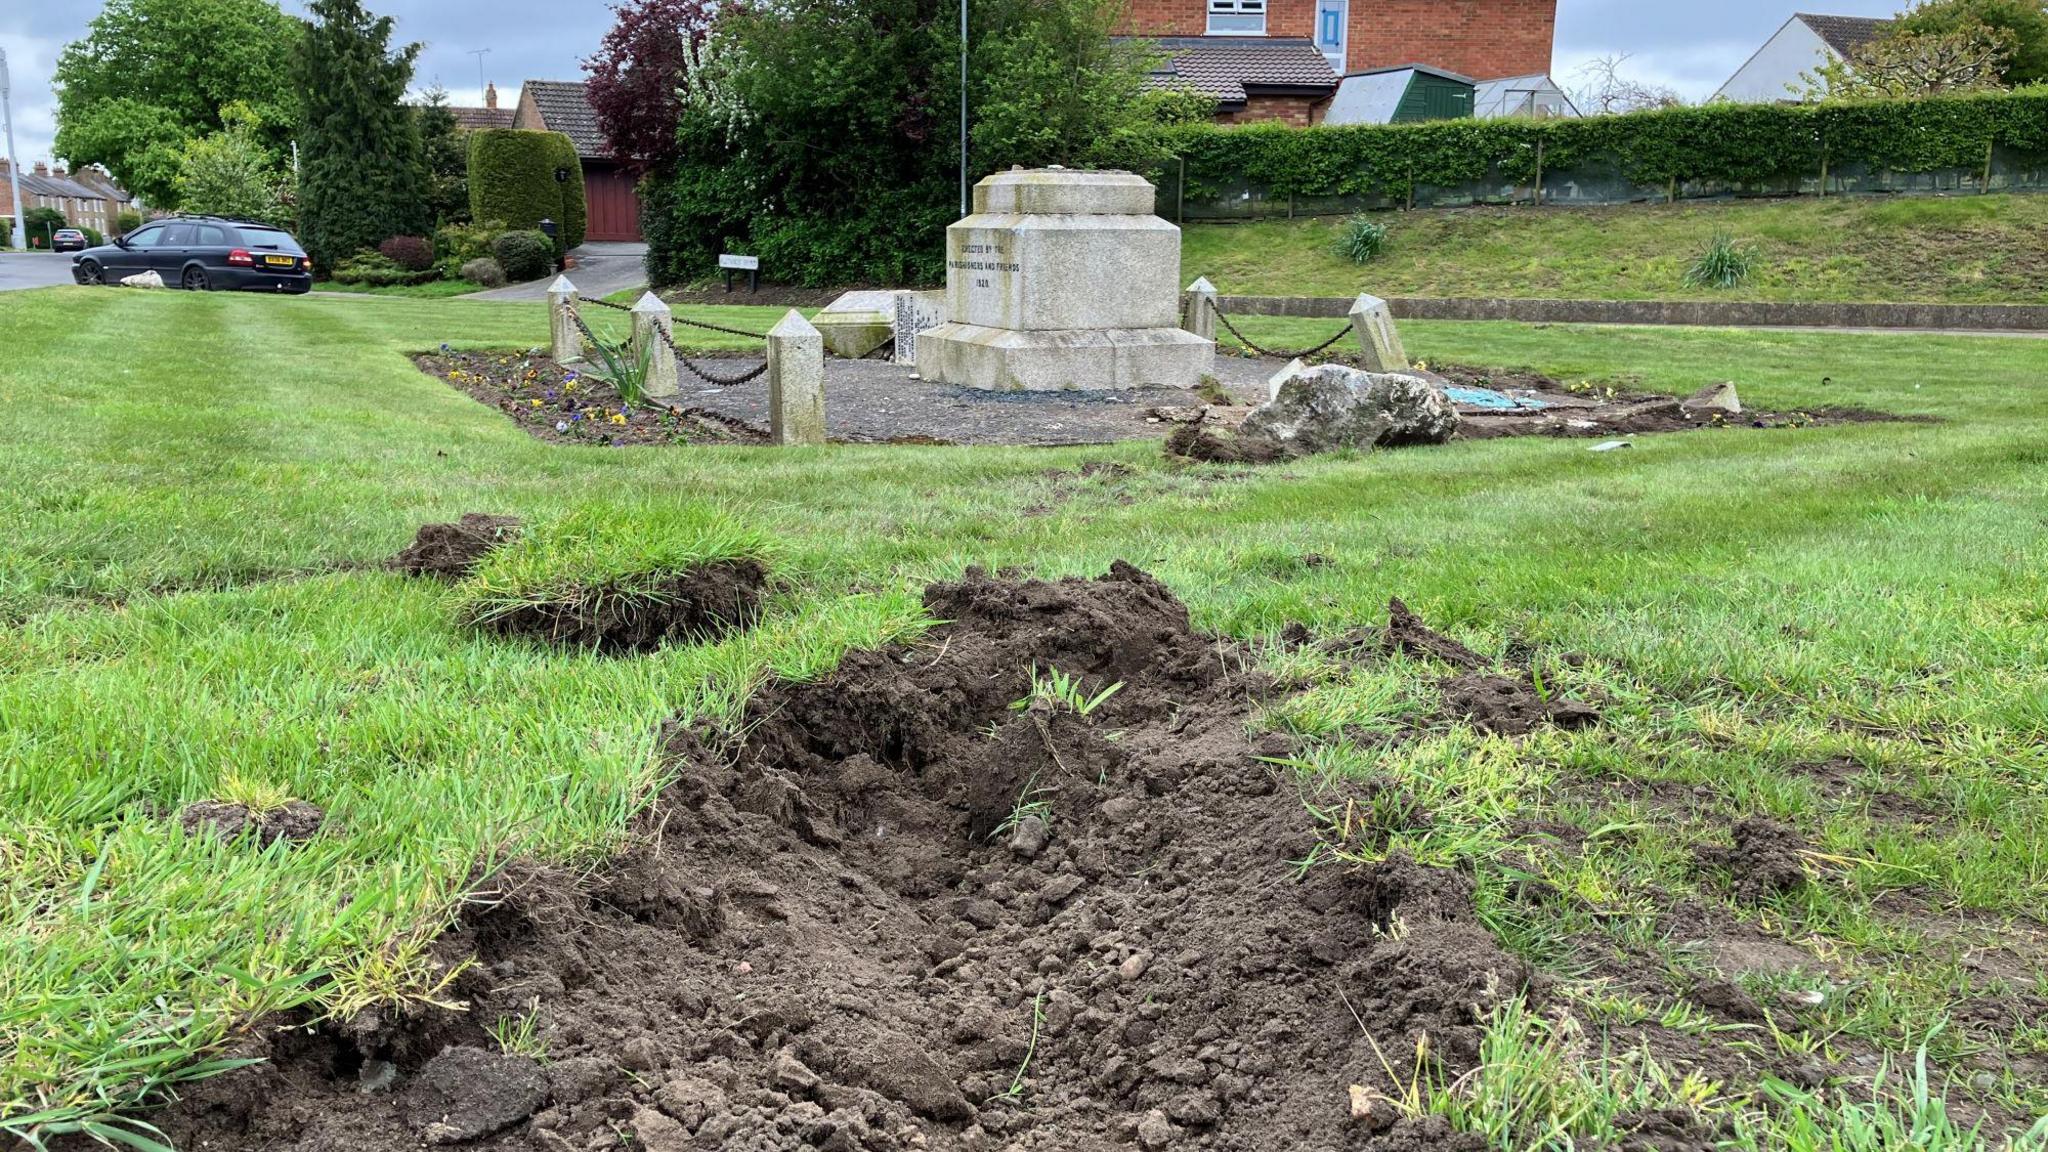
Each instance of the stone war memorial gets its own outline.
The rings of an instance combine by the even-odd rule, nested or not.
[[[1107,389],[1146,386],[1192,388],[1214,369],[1215,343],[1180,328],[1180,229],[1153,214],[1155,190],[1147,180],[1127,172],[1053,168],[996,173],[974,187],[974,213],[947,229],[946,323],[916,335],[917,370],[924,380],[991,390]]]

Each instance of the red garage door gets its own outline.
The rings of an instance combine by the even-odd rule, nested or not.
[[[633,177],[614,169],[596,169],[586,166],[587,239],[595,241],[640,241],[639,207]]]

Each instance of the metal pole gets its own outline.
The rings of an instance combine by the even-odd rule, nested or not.
[[[488,48],[477,50],[470,50],[468,54],[476,56],[479,69],[479,99],[483,99],[481,94],[487,86],[485,76],[483,56],[489,53],[492,49]]]
[[[11,90],[5,49],[0,47],[0,118],[4,118],[6,129],[7,155],[12,196],[11,247],[26,250],[27,242],[23,218],[19,176],[20,164],[16,148],[11,113]]]
[[[960,0],[960,134],[959,138],[960,160],[959,186],[960,194],[960,215],[965,218],[970,211],[969,176],[968,105],[968,0]]]

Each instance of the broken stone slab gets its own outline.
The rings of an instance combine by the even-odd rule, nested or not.
[[[151,270],[121,278],[119,283],[124,286],[142,288],[151,288],[160,289],[166,286],[158,272]]]
[[[1253,412],[1242,425],[1241,436],[1269,440],[1297,454],[1447,442],[1457,433],[1461,418],[1442,388],[1416,376],[1391,373],[1373,373],[1341,366],[1329,365],[1298,373],[1281,384],[1276,398]]]
[[[1295,358],[1272,376],[1267,383],[1268,401],[1277,399],[1282,386],[1286,381],[1307,370],[1305,362],[1300,358]]]
[[[822,337],[825,348],[835,355],[849,359],[859,359],[873,352],[891,339],[895,334],[896,293],[884,290],[864,290],[845,293],[819,312],[811,322]]]
[[[1734,382],[1723,382],[1702,389],[1682,402],[1681,407],[1685,412],[1719,412],[1731,415],[1740,415],[1743,410]]]
[[[1348,314],[1361,346],[1361,366],[1370,372],[1401,373],[1409,371],[1411,365],[1386,300],[1367,294],[1359,294]]]

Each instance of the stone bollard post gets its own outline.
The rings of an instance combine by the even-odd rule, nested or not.
[[[547,293],[549,302],[553,357],[558,364],[573,364],[582,361],[584,349],[582,337],[571,316],[577,300],[577,289],[565,275],[561,275],[550,286]]]
[[[1361,345],[1363,369],[1372,372],[1408,372],[1412,368],[1386,300],[1367,294],[1360,294],[1349,312],[1349,318]]]
[[[767,335],[767,355],[771,440],[778,446],[826,443],[823,338],[817,329],[793,308]]]
[[[647,367],[644,384],[645,395],[651,399],[665,399],[679,394],[678,367],[672,347],[662,336],[673,334],[673,316],[670,307],[651,292],[644,293],[631,310],[633,326],[633,341],[629,354],[637,359],[644,356]]]
[[[1204,339],[1214,341],[1216,337],[1217,289],[1204,277],[1200,277],[1187,288],[1188,299],[1186,316],[1183,325],[1184,330]]]

